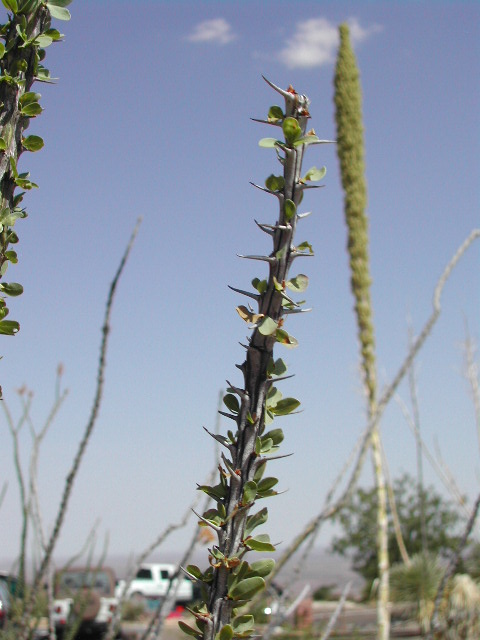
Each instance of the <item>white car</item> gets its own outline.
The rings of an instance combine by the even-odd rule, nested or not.
[[[121,580],[118,584],[116,590],[117,597],[121,597],[127,586],[126,598],[137,598],[158,599],[166,596],[168,589],[176,570],[176,566],[171,564],[147,563],[141,565],[130,585],[126,585],[125,581]],[[193,585],[192,581],[184,577],[180,577],[174,581],[171,588],[176,590],[175,601],[181,603],[185,603],[193,601]]]

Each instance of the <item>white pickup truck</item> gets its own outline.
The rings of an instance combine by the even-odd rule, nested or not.
[[[100,568],[72,568],[56,572],[54,587],[55,595],[53,617],[57,639],[61,640],[71,628],[75,628],[75,638],[84,636],[101,638],[106,632],[118,605],[118,599],[115,595],[115,575],[111,569],[104,567]]]
[[[169,564],[148,563],[141,565],[134,578],[128,586],[123,579],[119,581],[115,592],[118,598],[122,597],[126,587],[126,598],[138,598],[157,599],[166,597],[168,589],[176,570],[175,565]],[[176,589],[175,601],[181,603],[191,602],[194,598],[192,581],[183,577],[181,577],[173,581],[171,589]]]

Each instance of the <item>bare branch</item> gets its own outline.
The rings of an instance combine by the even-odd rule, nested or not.
[[[100,350],[97,377],[97,387],[89,421],[86,426],[85,431],[66,481],[62,497],[52,533],[47,544],[41,564],[35,576],[33,585],[28,599],[25,604],[22,620],[23,628],[21,637],[26,639],[29,635],[27,624],[33,605],[35,597],[49,565],[65,516],[74,481],[89,440],[97,419],[103,392],[104,376],[111,312],[117,285],[131,251],[141,223],[141,218],[139,218],[132,233],[128,244],[110,287],[105,310],[104,324],[102,330],[103,335]]]

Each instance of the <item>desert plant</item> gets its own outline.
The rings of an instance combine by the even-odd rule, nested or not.
[[[409,565],[401,563],[393,565],[390,573],[391,595],[393,601],[412,603],[416,608],[416,614],[420,625],[423,631],[428,631],[436,594],[445,569],[438,557],[430,554],[419,553],[411,557],[411,561]]]
[[[72,0],[1,0],[9,12],[7,22],[0,26],[0,69],[0,280],[4,276],[9,264],[18,262],[17,252],[10,247],[18,242],[18,236],[14,227],[17,220],[27,217],[26,210],[21,205],[25,192],[38,186],[30,180],[29,172],[18,173],[18,161],[23,151],[36,152],[44,146],[42,138],[36,135],[23,136],[31,120],[41,114],[40,94],[30,90],[34,82],[52,82],[49,71],[41,64],[45,57],[45,50],[49,45],[62,39],[62,34],[51,26],[51,17],[66,20],[71,17],[66,7]],[[5,319],[9,313],[4,296],[19,296],[24,288],[18,283],[0,282],[0,335],[15,335],[21,327],[17,321]]]
[[[274,360],[274,348],[277,342],[289,347],[297,346],[297,340],[284,329],[285,316],[303,311],[300,303],[293,300],[290,293],[302,293],[308,285],[308,277],[302,274],[289,279],[289,269],[298,257],[313,255],[313,249],[308,242],[293,245],[297,222],[304,216],[298,210],[304,191],[313,187],[311,182],[322,179],[326,170],[313,167],[302,176],[302,159],[307,146],[322,143],[313,130],[307,131],[309,100],[290,87],[285,91],[268,82],[285,99],[285,111],[277,105],[271,106],[266,120],[260,121],[283,130],[284,140],[265,138],[259,142],[261,147],[274,149],[283,170],[283,175],[270,175],[259,189],[279,200],[279,215],[275,224],[256,223],[260,229],[273,238],[273,249],[269,255],[241,256],[245,258],[268,263],[269,271],[267,279],[255,278],[252,282],[254,292],[231,288],[255,302],[259,309],[239,305],[237,312],[253,331],[246,346],[246,360],[239,368],[243,375],[243,389],[230,384],[223,401],[229,411],[224,414],[236,424],[236,432],[229,431],[227,436],[211,434],[226,450],[219,468],[219,483],[213,486],[203,485],[198,488],[211,496],[217,505],[200,515],[200,522],[214,531],[219,542],[210,548],[210,567],[203,573],[197,566],[189,565],[187,569],[191,576],[202,583],[204,602],[192,610],[197,628],[181,622],[180,626],[188,635],[206,640],[250,637],[254,629],[253,615],[237,615],[237,610],[265,587],[265,578],[272,570],[275,561],[267,559],[249,563],[244,559],[248,551],[271,552],[276,549],[266,534],[257,535],[254,531],[267,520],[267,508],[249,514],[257,501],[276,494],[277,477],[264,477],[267,461],[281,457],[276,454],[284,437],[281,428],[270,428],[274,418],[294,413],[300,403],[297,399],[284,397],[275,385],[286,377],[286,366],[281,358]]]
[[[355,299],[355,313],[361,353],[361,365],[367,398],[368,419],[372,420],[376,414],[377,392],[373,315],[370,291],[371,286],[368,243],[368,219],[366,214],[367,194],[364,172],[364,143],[362,113],[362,100],[359,73],[354,53],[350,43],[349,28],[345,23],[339,27],[340,44],[335,72],[335,116],[337,128],[337,150],[340,162],[342,184],[345,194],[344,205],[348,236],[347,248],[349,256],[352,292]],[[377,493],[377,551],[379,579],[378,602],[378,637],[387,640],[389,636],[389,612],[388,608],[389,594],[388,572],[389,566],[387,520],[387,499],[382,459],[382,451],[378,419],[371,430],[371,443]]]

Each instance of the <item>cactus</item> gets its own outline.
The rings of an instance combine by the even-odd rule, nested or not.
[[[285,99],[285,111],[277,105],[271,107],[266,120],[256,120],[282,129],[284,140],[264,137],[259,143],[260,147],[274,149],[283,170],[281,175],[269,175],[264,186],[252,185],[277,199],[279,206],[278,221],[274,224],[257,223],[258,227],[273,239],[273,251],[268,255],[247,255],[239,257],[267,263],[268,275],[266,279],[254,278],[252,292],[230,287],[256,303],[257,309],[243,305],[237,307],[237,312],[253,331],[246,346],[246,360],[238,366],[243,375],[243,388],[230,383],[223,401],[228,411],[220,412],[235,423],[235,431],[228,431],[228,436],[209,434],[225,448],[219,467],[219,482],[214,486],[203,485],[198,488],[213,498],[217,505],[199,516],[199,525],[211,528],[215,533],[218,542],[209,549],[209,568],[203,572],[197,566],[189,565],[186,572],[202,585],[204,602],[192,610],[196,628],[180,621],[180,626],[187,635],[206,640],[250,637],[254,631],[253,615],[238,615],[237,610],[265,587],[265,579],[274,567],[274,559],[265,559],[250,563],[244,559],[248,551],[273,552],[275,548],[267,534],[257,534],[255,530],[267,520],[268,513],[266,507],[251,513],[260,499],[276,495],[277,478],[264,476],[267,461],[284,457],[276,453],[284,436],[281,428],[272,428],[273,419],[294,412],[301,403],[294,398],[283,397],[276,384],[286,378],[286,366],[281,358],[274,359],[274,346],[279,343],[291,348],[297,345],[297,340],[284,329],[285,316],[307,311],[290,295],[303,292],[308,284],[308,277],[301,273],[289,279],[289,271],[295,259],[314,255],[309,242],[293,245],[297,223],[306,215],[298,212],[304,191],[319,186],[310,184],[323,178],[326,170],[313,167],[302,176],[302,160],[307,146],[329,142],[318,138],[313,130],[307,131],[309,99],[289,87],[286,91],[264,80]]]

